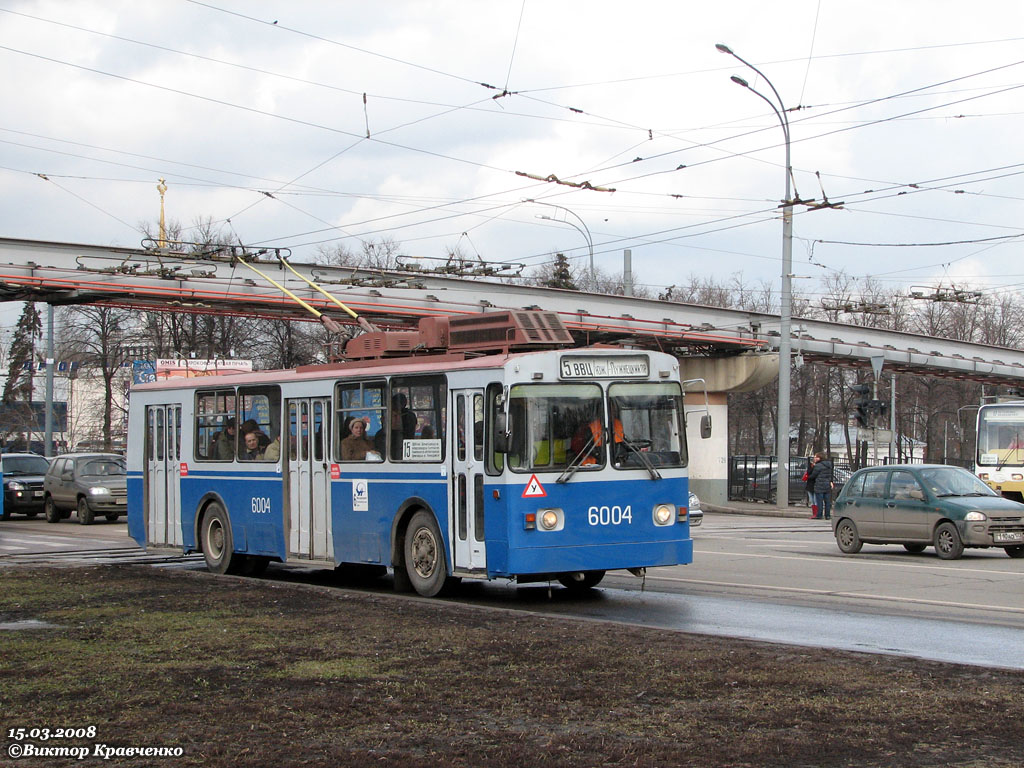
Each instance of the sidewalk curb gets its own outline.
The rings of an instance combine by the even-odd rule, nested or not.
[[[706,512],[726,514],[760,516],[801,519],[811,519],[809,509],[799,508],[781,509],[769,503],[761,504],[754,503],[744,507],[729,507],[702,503],[702,509]]]

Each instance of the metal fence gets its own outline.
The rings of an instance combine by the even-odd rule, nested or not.
[[[729,457],[728,499],[738,501],[757,501],[776,503],[778,480],[778,464],[775,455],[738,455]],[[885,458],[876,462],[868,458],[858,463],[848,459],[832,458],[834,494],[838,494],[844,484],[856,470],[864,467],[894,463],[924,463],[920,458],[911,462]],[[788,505],[803,503],[806,498],[806,484],[802,478],[808,467],[807,457],[791,456],[789,464]],[[972,460],[949,457],[944,457],[943,462],[931,461],[973,469]]]
[[[729,457],[729,500],[775,502],[778,483],[778,465],[776,456],[758,455],[741,455]],[[806,462],[799,457],[791,457],[790,463],[788,489],[788,504],[799,503],[805,496],[805,485],[802,479]]]

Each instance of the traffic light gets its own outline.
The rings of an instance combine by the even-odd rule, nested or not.
[[[854,410],[853,415],[858,426],[863,428],[868,426],[870,418],[872,400],[871,395],[872,389],[870,385],[866,384],[854,384],[849,387],[859,397],[853,402]]]
[[[877,403],[877,414],[879,418],[883,419],[887,417],[889,413],[889,403],[883,400],[875,400],[874,403]]]

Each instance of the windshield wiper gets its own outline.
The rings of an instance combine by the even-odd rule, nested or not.
[[[592,436],[583,448],[570,462],[566,468],[556,481],[558,483],[564,483],[569,481],[582,465],[582,461],[589,456],[596,445],[596,436]]]
[[[641,451],[639,447],[632,442],[627,438],[623,436],[622,443],[628,448],[636,454],[641,462],[650,474],[651,479],[656,480],[662,479],[662,477],[652,464],[647,456]]]

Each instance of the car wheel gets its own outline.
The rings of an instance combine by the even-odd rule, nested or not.
[[[119,519],[120,515],[116,512],[115,512],[105,514],[105,519],[110,522],[115,522]]]
[[[563,586],[572,591],[577,592],[583,592],[597,586],[603,579],[605,575],[605,570],[572,573],[559,577],[558,580]]]
[[[926,548],[927,545],[918,543],[912,543],[910,544],[903,544],[904,547],[908,552],[917,554],[923,552]]]
[[[942,559],[951,560],[960,558],[964,549],[963,544],[956,527],[951,522],[946,522],[939,525],[936,529],[934,535],[934,545],[937,555]]]
[[[1009,557],[1017,559],[1024,558],[1024,545],[1017,545],[1013,546],[1005,547],[1004,550]]]
[[[453,581],[447,577],[445,555],[442,541],[432,514],[421,510],[414,515],[409,525],[404,542],[406,572],[415,591],[424,597],[433,597],[440,594],[452,585]]]
[[[47,496],[44,503],[45,516],[48,523],[59,523],[62,518],[61,512],[56,507],[51,496]]]
[[[231,572],[241,566],[244,557],[233,554],[233,540],[230,523],[227,513],[220,504],[212,503],[208,507],[202,522],[201,535],[201,540],[205,562],[209,571],[218,574],[223,574]]]
[[[83,497],[78,499],[77,510],[78,522],[83,525],[91,525],[94,519],[94,512],[89,508],[87,500]]]
[[[843,552],[849,554],[856,554],[861,550],[863,544],[861,540],[855,523],[849,519],[843,519],[836,525],[835,535],[838,547]]]

